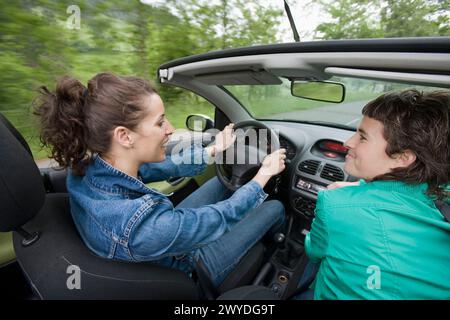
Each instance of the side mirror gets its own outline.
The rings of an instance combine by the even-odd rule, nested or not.
[[[339,103],[344,101],[345,95],[345,87],[343,84],[334,82],[314,81],[300,81],[296,80],[291,82],[291,93],[293,96],[308,99],[335,103]]]
[[[193,115],[189,115],[186,120],[186,126],[189,130],[199,132],[205,132],[205,131],[214,127],[214,124],[213,120],[208,117],[204,115],[199,114],[195,114]]]

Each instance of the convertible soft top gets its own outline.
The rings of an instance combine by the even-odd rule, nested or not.
[[[203,54],[194,55],[170,61],[160,66],[160,70],[190,63],[214,59],[241,56],[283,53],[333,52],[406,52],[429,53],[450,53],[450,37],[420,37],[412,38],[365,39],[349,40],[331,40],[289,43],[245,47],[213,51]]]

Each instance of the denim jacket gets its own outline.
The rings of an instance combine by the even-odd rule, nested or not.
[[[161,163],[146,163],[139,168],[139,175],[142,181],[128,175],[113,167],[97,155],[93,157],[84,176],[76,176],[69,171],[67,182],[70,198],[71,211],[76,227],[87,246],[98,255],[107,258],[128,261],[153,261],[166,266],[172,266],[175,257],[188,255],[196,249],[217,239],[229,230],[232,225],[243,218],[246,212],[262,203],[267,196],[257,182],[251,181],[239,189],[228,199],[217,203],[196,208],[175,208],[169,199],[163,194],[154,189],[147,187],[145,183],[164,180],[170,177],[193,176],[201,174],[206,168],[208,155],[201,146],[192,145],[191,147],[173,156],[169,156]],[[193,164],[180,163],[181,157],[186,160],[186,154],[192,159],[201,159]]]

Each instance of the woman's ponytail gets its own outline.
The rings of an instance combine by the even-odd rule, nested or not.
[[[39,96],[35,102],[35,108],[34,112],[40,119],[41,130],[40,137],[43,146],[50,147],[51,153],[51,158],[55,159],[62,168],[71,168],[76,175],[83,175],[85,167],[89,158],[86,137],[83,108],[88,98],[88,92],[85,86],[75,79],[71,77],[63,77],[58,82],[54,92],[50,91],[45,86],[39,87]]]

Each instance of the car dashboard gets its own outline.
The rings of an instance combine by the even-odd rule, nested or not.
[[[318,192],[327,188],[328,185],[336,181],[354,181],[357,179],[349,175],[344,171],[345,157],[347,150],[342,144],[355,132],[348,130],[330,127],[299,123],[280,121],[262,121],[267,125],[279,133],[280,147],[286,149],[286,169],[283,175],[282,184],[280,189],[287,191],[289,207],[295,214],[310,220],[314,217],[314,211],[317,198]]]

